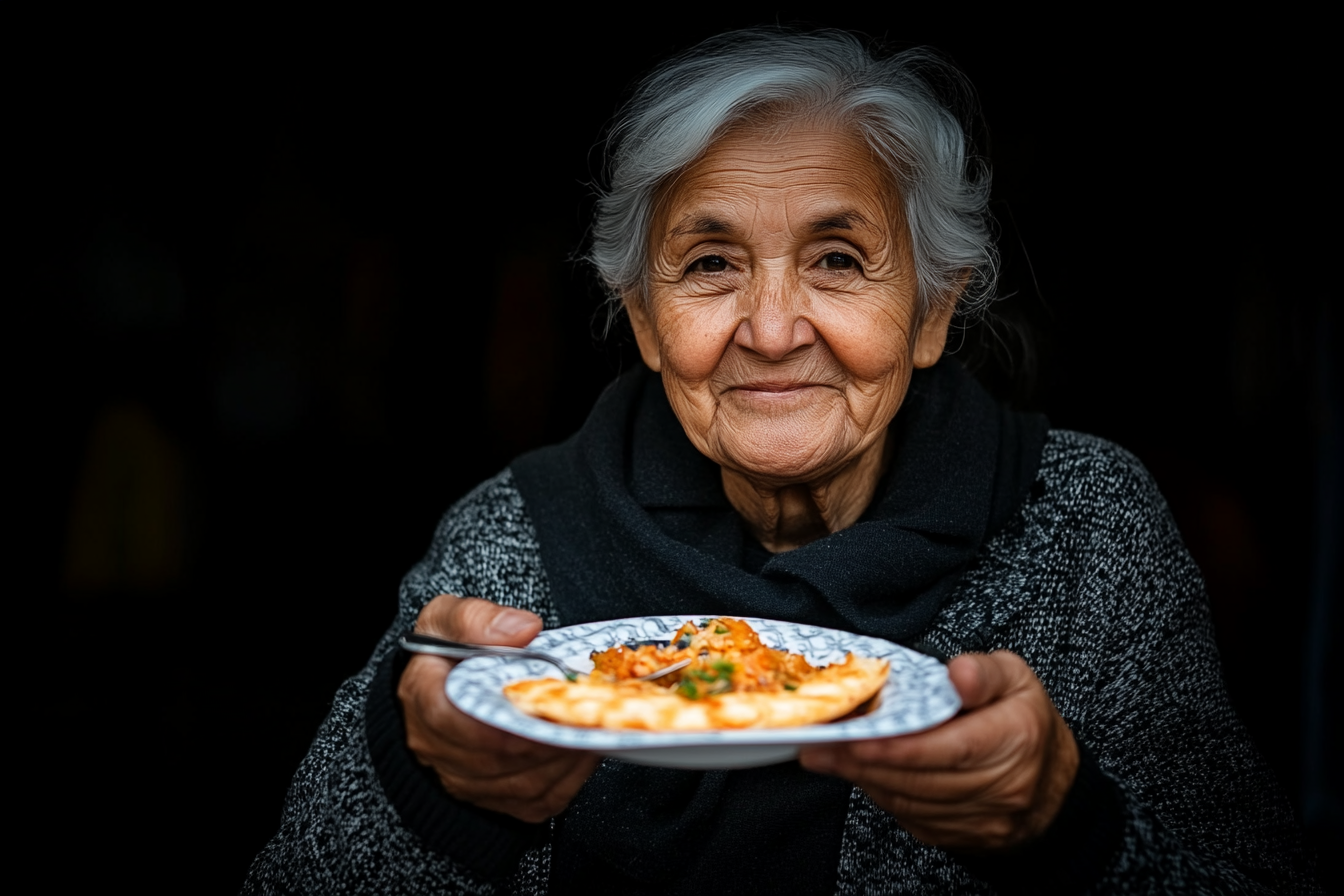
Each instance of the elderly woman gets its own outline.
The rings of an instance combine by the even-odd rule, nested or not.
[[[615,126],[609,188],[599,203],[590,259],[631,322],[645,367],[618,378],[571,441],[522,457],[449,510],[424,561],[404,580],[398,617],[363,672],[346,683],[293,784],[280,833],[254,863],[250,892],[859,892],[1310,891],[1290,812],[1232,713],[1222,687],[1200,578],[1145,470],[1120,448],[998,407],[944,350],[951,319],[991,297],[996,259],[986,218],[987,178],[968,152],[962,127],[929,86],[956,76],[918,51],[879,59],[845,33],[748,32],[723,35],[664,65],[643,82]],[[804,750],[798,762],[731,772],[645,768],[523,740],[463,715],[444,696],[449,660],[399,655],[394,637],[410,626],[460,640],[523,646],[545,626],[664,613],[733,614],[810,623],[880,636],[944,655],[964,708],[952,721],[920,734]]]

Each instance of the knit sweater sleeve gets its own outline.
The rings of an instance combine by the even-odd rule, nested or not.
[[[1098,440],[1075,436],[1078,462],[1097,465],[1106,471],[1089,477],[1104,494],[1080,495],[1081,501],[1105,509],[1105,525],[1076,528],[1075,544],[1082,562],[1093,571],[1084,582],[1085,599],[1073,630],[1099,633],[1096,663],[1083,678],[1091,693],[1072,719],[1076,735],[1095,751],[1100,768],[1120,785],[1124,818],[1120,846],[1098,889],[1103,892],[1184,892],[1295,893],[1317,892],[1290,805],[1235,713],[1224,687],[1203,581],[1150,477],[1135,458]],[[1128,545],[1120,552],[1105,544]]]
[[[1093,893],[1317,893],[1289,804],[1237,718],[1224,689],[1202,577],[1185,548],[1160,493],[1140,463],[1128,453],[1101,440],[1070,433],[1052,434],[1053,456],[1039,510],[1027,510],[1026,541],[1038,541],[1055,568],[1034,567],[1033,607],[999,629],[1019,632],[1025,654],[1079,740],[1119,790],[1119,834],[1109,860],[1097,863]],[[1063,868],[1068,857],[1056,856],[1054,866]]]
[[[549,628],[558,624],[540,567],[533,529],[508,471],[480,486],[451,509],[441,521],[428,554],[402,581],[396,618],[364,668],[344,683],[290,787],[278,832],[255,859],[242,892],[249,894],[460,893],[483,894],[530,888],[521,878],[538,868],[534,853],[545,849],[546,831],[456,802],[416,766],[406,750],[395,696],[397,636],[412,626],[422,606],[441,593],[475,596],[537,612]]]
[[[1008,856],[956,856],[917,841],[857,788],[852,798],[839,869],[839,892],[1122,894],[1128,893],[1318,893],[1290,806],[1237,718],[1223,686],[1202,579],[1149,475],[1132,455],[1099,438],[1055,430],[1049,435],[1033,493],[1016,517],[988,542],[931,629],[925,646],[949,656],[968,651],[1010,650],[1022,656],[1035,672],[1081,746],[1084,766],[1059,818],[1040,840]]]

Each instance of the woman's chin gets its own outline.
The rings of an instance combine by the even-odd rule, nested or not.
[[[815,393],[810,401],[766,401],[748,409],[721,402],[707,440],[707,454],[722,466],[771,483],[792,484],[810,482],[831,475],[851,459],[863,438],[855,430],[846,408],[840,401],[817,401]],[[829,398],[836,397],[833,390],[817,391]]]
[[[848,453],[836,439],[798,438],[796,434],[772,432],[767,428],[759,428],[747,434],[745,438],[725,440],[719,443],[719,456],[714,458],[724,467],[770,485],[807,483],[831,476],[849,460]]]

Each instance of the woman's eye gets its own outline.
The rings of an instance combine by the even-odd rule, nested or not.
[[[832,252],[823,256],[819,264],[820,267],[827,270],[848,270],[856,268],[858,265],[857,261],[850,255],[840,252]]]
[[[726,259],[720,256],[712,255],[700,258],[693,262],[687,269],[687,273],[715,273],[724,271],[728,269],[728,263]]]

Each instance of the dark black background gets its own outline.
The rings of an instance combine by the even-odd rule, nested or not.
[[[138,880],[144,890],[235,892],[251,858],[277,826],[285,788],[341,680],[358,669],[393,614],[398,579],[424,550],[439,514],[519,451],[571,433],[606,380],[637,358],[620,330],[603,343],[594,278],[567,258],[582,245],[604,127],[630,82],[663,55],[728,26],[818,18],[790,10],[717,16],[658,9],[604,18],[501,21],[482,11],[445,21],[143,21],[127,17],[62,29],[20,90],[21,143],[38,201],[23,216],[21,299],[38,313],[16,354],[34,356],[41,503],[30,542],[51,611],[41,619],[73,640],[47,677],[36,749],[59,783],[32,816],[45,841],[66,844],[75,819],[80,849],[58,872]],[[1074,21],[1005,17],[987,21],[955,13],[836,16],[821,23],[945,50],[978,87],[984,115],[976,136],[993,163],[1008,292],[1000,311],[1035,330],[1035,357],[982,371],[1001,397],[1132,449],[1155,475],[1207,580],[1231,695],[1318,842],[1339,842],[1338,771],[1304,773],[1305,750],[1339,744],[1336,721],[1304,711],[1304,695],[1327,679],[1306,661],[1313,592],[1332,599],[1338,568],[1338,457],[1339,397],[1326,394],[1338,341],[1332,105],[1337,70],[1318,49],[1322,23],[1280,17],[1238,25],[1162,25],[1118,14]],[[1325,735],[1304,738],[1310,719],[1326,722]],[[174,867],[195,869],[186,888]]]

